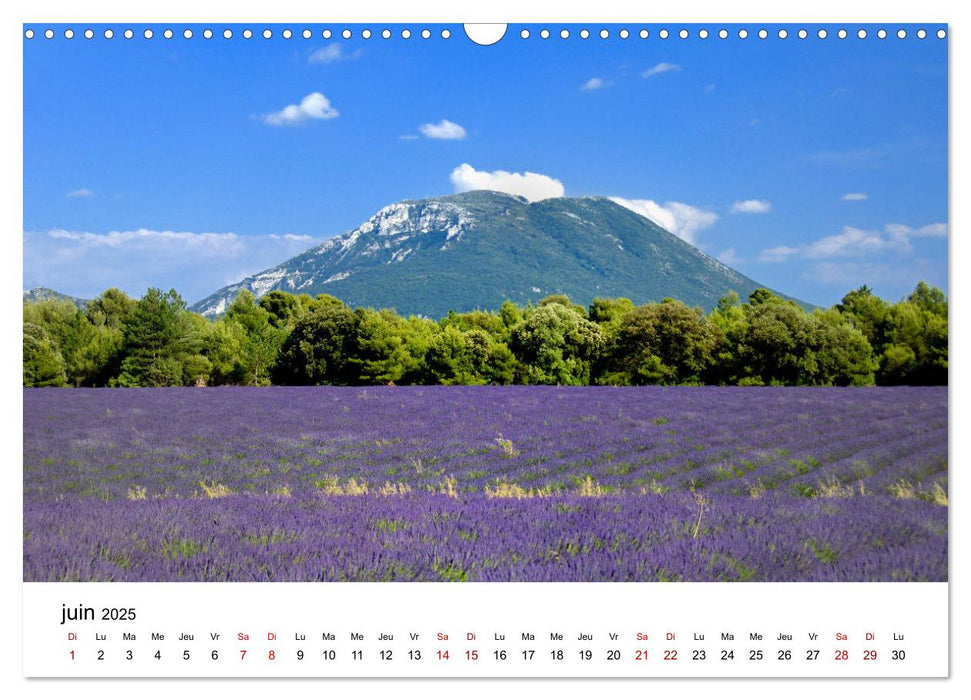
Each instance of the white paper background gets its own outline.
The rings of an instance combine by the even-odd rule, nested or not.
[[[969,262],[962,223],[967,212],[968,137],[960,126],[951,130],[950,266],[953,273],[948,289],[951,302],[951,452],[950,461],[951,643],[952,677],[947,681],[726,681],[722,680],[416,681],[376,680],[340,681],[185,681],[25,681],[21,672],[22,496],[21,454],[22,416],[20,327],[22,278],[22,22],[128,22],[233,22],[415,22],[611,22],[877,22],[950,22],[951,125],[969,124],[967,77],[968,73],[967,14],[957,3],[940,1],[860,3],[846,0],[758,1],[660,3],[601,0],[590,3],[547,3],[506,0],[472,3],[412,0],[408,2],[298,2],[279,0],[262,4],[177,0],[149,3],[84,0],[15,1],[3,8],[2,41],[3,148],[0,275],[3,285],[0,307],[9,336],[0,347],[0,388],[3,398],[2,436],[7,459],[2,474],[2,547],[4,608],[0,630],[3,686],[16,697],[111,697],[168,698],[173,695],[251,698],[279,695],[331,697],[359,696],[488,698],[503,695],[646,697],[651,696],[701,697],[722,696],[809,698],[822,695],[906,698],[932,693],[937,697],[957,697],[962,680],[967,693],[971,647],[965,639],[968,604],[960,593],[968,580],[967,512],[962,510],[967,433],[958,427],[965,410],[967,389],[966,347],[969,307],[963,270]]]

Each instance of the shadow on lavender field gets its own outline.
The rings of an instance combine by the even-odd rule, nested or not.
[[[226,389],[30,389],[24,391],[24,580],[29,581],[314,581],[318,580],[661,581],[947,581],[947,388],[910,388],[304,387]]]

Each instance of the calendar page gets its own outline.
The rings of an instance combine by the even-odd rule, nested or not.
[[[30,688],[61,693],[50,679],[220,679],[252,693],[240,680],[453,679],[462,693],[472,679],[625,679],[640,694],[647,679],[672,679],[674,693],[695,679],[946,679],[951,674],[949,478],[949,24],[940,11],[906,21],[752,21],[752,17],[651,18],[648,13],[490,24],[314,10],[266,21],[194,12],[125,23],[126,12],[79,21],[77,13],[21,18],[22,174],[22,382],[12,397],[22,415],[22,510],[16,564],[22,571],[22,675]]]

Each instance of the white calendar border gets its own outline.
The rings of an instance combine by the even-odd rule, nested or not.
[[[954,2],[927,0],[920,2],[890,0],[866,8],[843,0],[816,0],[808,7],[768,0],[697,1],[690,5],[598,0],[592,10],[577,4],[489,0],[476,5],[426,0],[338,4],[285,0],[249,7],[223,1],[203,4],[195,0],[171,0],[151,7],[118,0],[50,0],[34,7],[22,0],[3,8],[2,85],[11,105],[3,113],[5,144],[2,186],[5,222],[0,277],[5,283],[0,299],[4,320],[19,329],[22,280],[22,54],[21,23],[28,21],[209,21],[217,19],[229,22],[320,21],[561,21],[728,22],[885,21],[889,24],[919,21],[950,22],[952,124],[969,122],[968,98],[955,76],[966,77],[971,70],[961,31],[969,31],[965,12]],[[67,693],[118,695],[133,693],[144,699],[167,698],[174,692],[196,695],[231,692],[235,698],[263,697],[276,692],[377,693],[411,696],[460,692],[463,698],[493,697],[496,693],[575,692],[607,692],[620,697],[644,697],[645,692],[698,696],[724,691],[755,697],[809,697],[824,693],[864,692],[904,698],[927,691],[955,697],[959,679],[967,681],[971,673],[959,660],[971,657],[971,646],[965,641],[968,604],[954,590],[968,580],[968,557],[956,557],[968,528],[968,514],[951,507],[951,678],[948,682],[887,680],[790,682],[785,680],[494,681],[471,683],[458,680],[415,681],[373,680],[327,681],[324,686],[315,681],[219,681],[218,689],[212,681],[25,681],[21,674],[20,631],[13,622],[21,617],[12,609],[5,613],[1,648],[4,686],[32,698],[60,697]],[[0,346],[4,419],[1,430],[10,455],[3,477],[2,534],[3,602],[16,609],[22,588],[21,378],[18,371],[21,349],[18,334]],[[961,362],[966,358],[969,306],[963,302],[968,289],[961,275],[952,275],[948,297],[960,299],[951,317],[951,354],[960,357],[951,377],[951,426],[967,415],[968,368]],[[950,264],[953,271],[969,263],[960,225],[968,211],[967,200],[954,195],[967,187],[968,142],[960,129],[951,132],[952,172],[950,226]],[[969,454],[966,436],[956,429],[952,437],[949,481],[951,502],[960,504],[963,484],[959,460]]]

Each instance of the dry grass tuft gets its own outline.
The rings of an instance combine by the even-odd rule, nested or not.
[[[397,482],[393,483],[388,481],[377,491],[380,495],[387,496],[395,496],[408,494],[412,492],[412,487],[408,484],[401,482]]]
[[[818,483],[817,497],[830,498],[848,498],[854,496],[856,492],[855,487],[851,484],[846,484],[835,478],[832,478]],[[861,481],[860,487],[861,494],[865,492]]]
[[[765,495],[768,490],[762,480],[758,479],[755,484],[750,485],[748,490],[751,498],[758,499]]]
[[[520,451],[516,449],[512,441],[504,437],[500,434],[495,440],[497,446],[504,458],[513,458],[519,455]]]
[[[358,496],[367,494],[369,490],[367,482],[364,479],[359,482],[354,478],[350,478],[345,484],[340,484],[336,479],[322,485],[320,492],[329,496],[342,495]]]
[[[918,499],[928,501],[946,507],[948,504],[948,495],[944,488],[937,482],[928,490],[924,489],[921,484],[914,484],[902,479],[887,488],[891,496],[901,499]]]
[[[579,485],[578,495],[582,497],[597,497],[605,495],[609,492],[607,489],[595,481],[588,475],[584,481]]]
[[[644,495],[660,495],[670,491],[670,487],[667,486],[653,478],[651,483],[640,488],[640,493]]]
[[[203,481],[199,481],[198,484],[207,498],[212,499],[233,495],[234,491],[224,484],[218,483],[213,480],[208,484]]]
[[[448,476],[439,485],[437,492],[452,498],[458,498],[457,481],[454,476]]]

